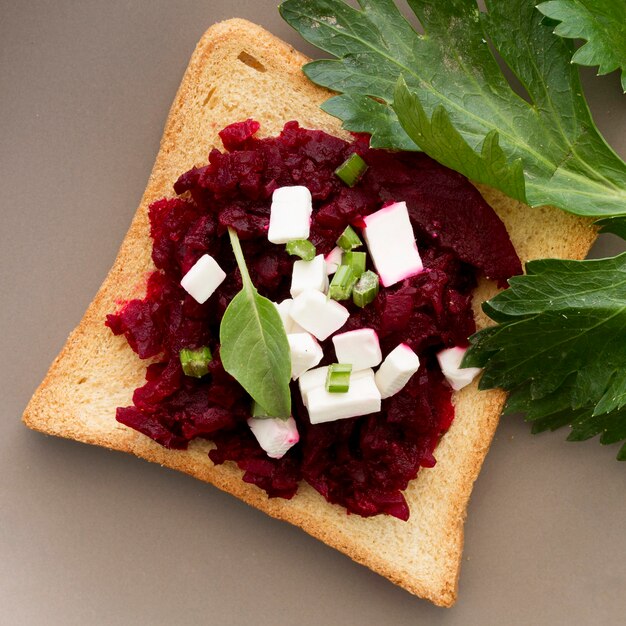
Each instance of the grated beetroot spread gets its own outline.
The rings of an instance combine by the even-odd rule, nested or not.
[[[406,520],[410,513],[402,492],[421,468],[435,465],[433,450],[454,419],[450,390],[433,355],[442,348],[465,344],[475,329],[470,297],[479,273],[502,283],[522,268],[502,222],[467,179],[419,153],[397,153],[368,149],[368,137],[358,136],[350,143],[320,131],[304,130],[295,122],[287,123],[278,138],[255,139],[259,124],[251,120],[228,126],[220,134],[226,151],[211,150],[208,165],[185,172],[173,186],[179,197],[153,202],[149,211],[155,271],[149,279],[145,299],[128,301],[117,314],[108,315],[106,323],[116,335],[124,334],[133,350],[142,358],[160,357],[146,369],[146,384],[134,392],[133,406],[117,409],[117,420],[141,432],[168,448],[184,449],[196,437],[208,438],[217,445],[208,455],[217,464],[234,460],[244,472],[243,480],[264,489],[270,497],[292,498],[303,479],[330,501],[364,517],[384,513]],[[311,426],[296,385],[292,385],[293,411],[302,440],[281,459],[268,459],[247,427],[251,398],[221,366],[218,341],[220,320],[230,300],[242,286],[227,236],[227,227],[233,227],[240,237],[253,281],[261,294],[277,302],[288,297],[293,257],[267,240],[271,195],[275,188],[287,185],[306,185],[315,200],[310,238],[319,253],[328,254],[346,225],[360,226],[362,217],[393,201],[406,201],[426,271],[380,292],[374,302],[363,309],[343,301],[352,314],[341,332],[369,326],[377,331],[384,356],[403,341],[419,355],[422,367],[401,392],[383,401],[381,413]],[[199,304],[180,287],[180,279],[205,252],[213,256],[229,276],[203,306]],[[195,348],[209,344],[213,355],[209,375],[200,380],[183,376],[178,355],[181,347]],[[361,182],[349,189],[333,172],[355,150],[370,166]],[[333,361],[332,341],[321,342],[326,356],[322,364]]]

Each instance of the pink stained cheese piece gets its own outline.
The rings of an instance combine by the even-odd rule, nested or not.
[[[383,286],[388,287],[417,274],[423,270],[423,264],[416,245],[415,238],[407,207],[405,202],[397,202],[365,217],[363,233],[370,254]]]

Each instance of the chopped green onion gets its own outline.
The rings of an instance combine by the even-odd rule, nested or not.
[[[360,252],[348,251],[343,253],[342,260],[342,264],[350,267],[354,274],[358,279],[365,271],[366,267],[366,252]]]
[[[355,286],[354,286],[352,294],[354,304],[362,308],[373,301],[376,297],[379,291],[379,278],[377,274],[369,270],[362,274]]]
[[[251,414],[252,412],[252,417],[257,418],[267,418],[272,417],[268,413],[257,401],[253,399]]]
[[[351,187],[355,185],[365,172],[368,167],[364,160],[357,154],[353,153],[344,163],[335,170],[335,174],[346,184]]]
[[[331,393],[345,393],[349,391],[350,383],[350,377],[352,369],[352,364],[342,364],[337,363],[329,365],[326,381],[326,390]]]
[[[340,265],[332,279],[329,288],[329,298],[336,300],[345,300],[350,298],[354,286],[357,281],[357,278],[351,268],[346,265]]]
[[[200,378],[208,373],[208,366],[212,359],[211,350],[206,346],[205,346],[195,350],[185,348],[180,350],[179,357],[184,374],[191,377]]]
[[[316,254],[316,248],[310,241],[303,239],[290,241],[286,245],[286,250],[288,254],[297,256],[306,261],[312,261]]]
[[[363,244],[357,234],[351,226],[347,226],[346,228],[338,239],[336,243],[340,247],[345,251],[351,251],[352,249],[360,247]]]

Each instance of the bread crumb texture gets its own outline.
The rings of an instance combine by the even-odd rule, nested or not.
[[[111,270],[78,327],[72,333],[24,412],[23,421],[31,428],[46,433],[136,454],[140,457],[189,474],[230,493],[274,517],[291,523],[411,592],[442,606],[451,606],[456,598],[463,543],[463,525],[470,493],[494,433],[505,396],[501,391],[478,392],[476,382],[453,395],[456,412],[454,423],[436,450],[437,466],[421,471],[405,492],[412,513],[408,523],[386,516],[364,519],[327,502],[306,483],[292,500],[268,499],[263,491],[242,481],[240,470],[232,463],[215,467],[206,455],[212,444],[196,440],[187,451],[168,451],[140,433],[115,422],[115,407],[131,405],[133,390],[143,383],[146,364],[131,351],[124,337],[115,337],[104,325],[105,316],[127,299],[144,296],[145,282],[152,268],[147,211],[151,201],[173,194],[172,186],[180,173],[205,162],[210,148],[221,145],[217,134],[225,125],[251,117],[261,122],[261,135],[276,135],[288,120],[296,119],[305,127],[316,128],[346,138],[337,120],[318,109],[330,93],[310,83],[299,69],[308,59],[260,27],[238,18],[211,26],[199,42],[189,64],[168,117],[156,162],[140,205]],[[597,233],[589,222],[548,207],[530,209],[492,189],[480,186],[481,193],[501,216],[523,261],[544,256],[584,258]],[[487,324],[479,304],[497,291],[495,286],[483,280],[476,292],[475,309],[479,326]]]

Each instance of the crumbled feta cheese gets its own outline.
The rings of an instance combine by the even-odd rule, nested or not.
[[[382,355],[377,334],[372,328],[364,328],[337,334],[332,338],[338,363],[344,363],[351,364],[353,372],[377,366],[382,361]]]
[[[295,421],[293,417],[290,417],[286,420],[275,418],[249,418],[247,422],[252,432],[260,445],[270,458],[280,458],[294,445],[299,441],[299,435]]]
[[[287,334],[291,354],[292,378],[294,380],[298,379],[303,373],[319,364],[323,357],[323,352],[321,347],[312,335],[306,331],[301,333]]]
[[[457,391],[470,384],[473,380],[480,372],[481,368],[461,368],[460,365],[467,349],[458,346],[451,348],[442,350],[437,356],[441,370],[452,388]]]
[[[317,338],[322,341],[341,328],[346,322],[349,316],[349,311],[339,303],[326,297],[322,292],[315,290],[307,290],[294,298],[290,313],[293,320]]]
[[[376,384],[381,393],[382,398],[384,399],[396,394],[404,387],[419,368],[420,362],[416,353],[407,345],[402,343],[389,353],[376,373],[375,378]]]
[[[290,293],[294,298],[304,291],[311,289],[317,290],[324,293],[328,287],[328,276],[326,272],[326,265],[324,260],[324,256],[320,254],[310,261],[298,260],[294,262],[293,267]]]
[[[415,238],[405,202],[398,202],[382,209],[364,218],[365,226],[363,233],[369,251],[383,286],[388,287],[404,279],[417,274],[423,270],[423,265],[416,245]]]
[[[225,278],[226,274],[221,268],[213,257],[205,253],[191,268],[182,279],[180,284],[198,303],[203,304],[210,297]]]
[[[307,392],[307,407],[311,423],[316,424],[369,414],[380,411],[381,407],[381,395],[375,383],[373,375],[353,375],[350,379],[350,387],[347,393],[330,393],[323,387],[315,387]]]
[[[273,192],[268,233],[268,241],[277,244],[284,244],[290,241],[300,239],[308,239],[310,230],[310,222],[312,211],[312,199],[310,191],[305,186],[288,186],[278,188]]]
[[[344,251],[337,245],[325,258],[326,267],[326,271],[327,275],[331,275],[335,273],[342,261],[343,253]]]

